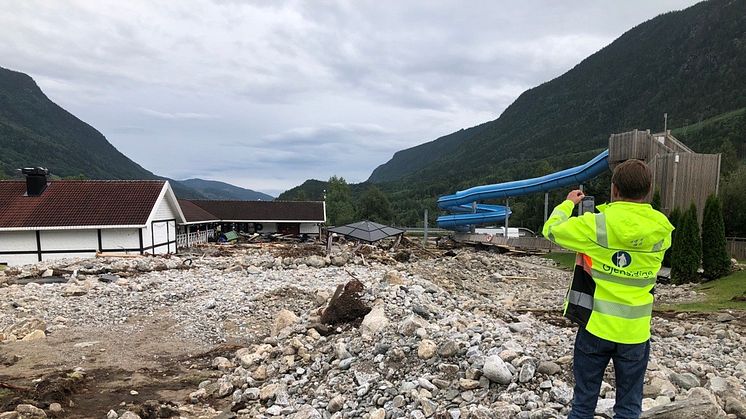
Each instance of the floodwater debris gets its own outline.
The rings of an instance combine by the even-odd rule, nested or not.
[[[321,323],[329,325],[333,325],[350,322],[361,319],[372,310],[361,301],[361,296],[364,286],[359,280],[354,279],[343,285],[339,284],[327,307],[322,313],[321,318]]]

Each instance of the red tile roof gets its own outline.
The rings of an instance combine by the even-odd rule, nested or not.
[[[191,200],[191,202],[221,220],[226,221],[300,221],[325,222],[324,211],[324,203],[319,201],[232,201],[210,200]]]
[[[203,209],[189,200],[179,199],[178,201],[187,223],[216,221],[221,219],[215,215],[214,215]]]
[[[166,181],[155,180],[139,181],[113,180],[99,181],[55,180],[51,181],[41,195],[32,197],[24,196],[26,189],[25,181],[0,181],[0,228],[27,228],[50,227],[91,226],[144,225],[155,205]]]

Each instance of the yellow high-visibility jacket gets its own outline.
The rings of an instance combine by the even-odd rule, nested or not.
[[[593,335],[613,342],[629,344],[641,343],[650,339],[650,324],[654,297],[653,290],[665,251],[670,247],[673,228],[665,215],[655,210],[648,204],[620,201],[598,206],[598,213],[587,213],[577,217],[571,217],[574,206],[571,200],[566,200],[555,208],[543,228],[543,236],[564,248],[577,252],[574,276],[566,296],[564,306],[564,315],[584,327]]]

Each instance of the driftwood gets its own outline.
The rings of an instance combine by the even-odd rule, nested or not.
[[[142,255],[136,254],[119,253],[113,252],[97,252],[96,255],[97,258],[102,257],[109,257],[130,258],[137,258],[141,256]]]
[[[363,284],[355,278],[346,284],[338,286],[326,309],[323,310],[320,320],[322,324],[332,325],[354,321],[363,317],[372,310],[359,299],[364,288]]]

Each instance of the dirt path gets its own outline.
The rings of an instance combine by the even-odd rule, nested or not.
[[[226,345],[216,349],[198,343],[174,339],[168,330],[175,323],[168,318],[132,319],[126,324],[105,329],[73,328],[58,330],[41,340],[0,345],[0,385],[6,388],[0,388],[0,411],[6,410],[24,400],[34,400],[43,408],[56,401],[64,407],[66,418],[83,418],[102,417],[110,409],[115,409],[123,403],[140,407],[146,400],[182,401],[197,387],[198,383],[218,374],[209,367],[213,358],[230,352],[236,348]],[[82,368],[83,375],[74,373],[76,368]]]

